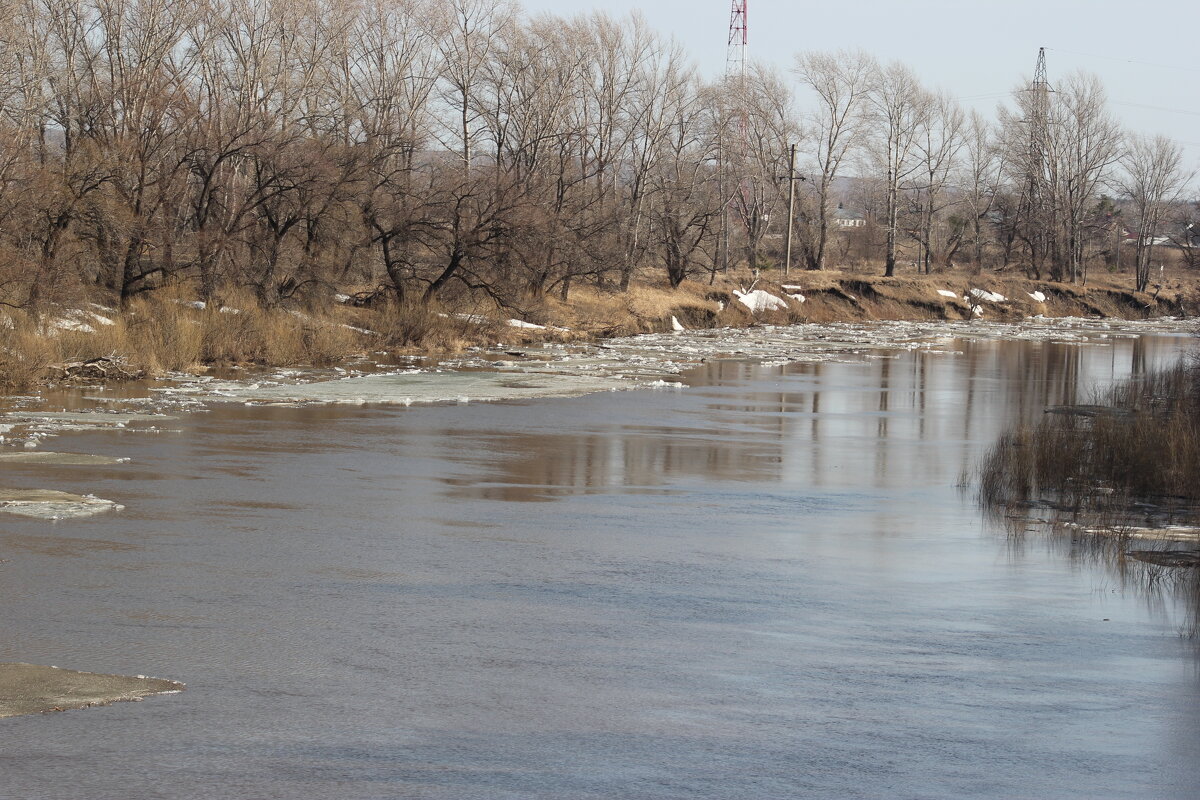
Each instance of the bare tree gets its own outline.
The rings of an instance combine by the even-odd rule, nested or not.
[[[1124,173],[1119,181],[1122,191],[1132,204],[1136,220],[1135,285],[1137,291],[1146,291],[1150,277],[1150,264],[1154,246],[1161,233],[1161,225],[1169,209],[1180,201],[1191,177],[1182,168],[1182,149],[1177,143],[1162,135],[1151,138],[1133,134],[1127,138],[1127,146],[1121,158],[1121,164]]]
[[[948,265],[953,250],[961,239],[961,231],[950,231],[948,243],[945,236],[935,238],[935,228],[943,211],[958,201],[948,195],[947,190],[958,163],[958,157],[965,144],[965,116],[960,106],[946,94],[930,96],[928,111],[919,119],[914,147],[919,166],[914,171],[914,185],[919,224],[915,226],[914,237],[920,245],[921,252],[920,269],[926,274],[930,273],[935,250],[942,249],[941,260]]]
[[[1053,251],[1052,279],[1062,280],[1069,274],[1072,281],[1084,280],[1084,231],[1087,213],[1094,203],[1098,190],[1120,155],[1121,133],[1119,125],[1106,108],[1106,95],[1097,77],[1091,74],[1073,73],[1058,86],[1050,112],[1046,151],[1049,187],[1053,194],[1058,223]]]
[[[809,132],[807,141],[812,149],[811,167],[808,171],[807,180],[814,196],[809,206],[812,210],[808,235],[802,237],[808,269],[819,270],[824,269],[834,183],[849,155],[860,144],[865,118],[866,101],[879,68],[874,59],[861,51],[840,51],[835,53],[811,52],[797,55],[795,70],[802,82],[811,89],[817,100],[815,108],[807,117]]]
[[[885,177],[885,196],[884,225],[886,230],[885,277],[891,277],[895,274],[897,238],[901,188],[904,182],[920,165],[914,157],[916,139],[921,123],[930,112],[931,105],[930,98],[910,68],[897,61],[878,69],[868,96],[868,105],[873,134],[868,144],[874,161]]]
[[[977,270],[983,265],[984,229],[995,204],[1003,167],[1002,158],[994,140],[991,125],[973,110],[968,117],[964,137],[965,156],[960,169],[961,197],[966,220],[970,227],[972,246],[972,261]]]
[[[694,73],[688,73],[685,83],[674,87],[666,97],[663,135],[658,138],[658,153],[650,176],[652,235],[671,286],[677,286],[692,274],[697,256],[706,237],[712,232],[721,210],[721,199],[717,184],[715,133],[703,123],[706,113]]]
[[[712,92],[715,126],[731,204],[741,223],[747,263],[756,277],[760,266],[760,248],[772,219],[781,217],[788,179],[789,144],[798,138],[798,126],[792,106],[792,94],[777,71],[764,65],[754,65],[745,76],[736,76],[723,82]]]
[[[479,85],[501,31],[515,24],[516,7],[507,0],[452,0],[448,3],[449,23],[447,33],[440,40],[439,47],[443,61],[441,97],[449,112],[447,123],[448,137],[444,141],[448,148],[456,139],[455,150],[460,154],[464,176],[469,176],[472,165],[475,139],[479,131]]]

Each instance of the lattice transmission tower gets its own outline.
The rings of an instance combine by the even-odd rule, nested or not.
[[[748,0],[731,0],[731,7],[727,43],[725,74],[725,101],[730,125],[720,137],[720,190],[723,200],[721,223],[720,256],[723,271],[728,271],[731,230],[729,219],[730,206],[736,207],[741,221],[745,224],[748,211],[748,189],[746,185],[745,166],[748,149],[748,114],[746,104],[746,56],[748,44]]]
[[[746,59],[745,59],[748,42],[748,27],[747,6],[748,0],[732,0],[728,39],[726,63],[726,78],[744,77]]]
[[[1045,47],[1040,47],[1038,54],[1033,78],[1027,90],[1029,94],[1025,122],[1028,127],[1028,174],[1022,194],[1021,203],[1028,227],[1027,240],[1030,244],[1032,265],[1036,273],[1040,274],[1042,264],[1049,255],[1053,237],[1050,228],[1053,224],[1053,198],[1048,186],[1047,165],[1047,152],[1050,122],[1050,87],[1045,56]]]

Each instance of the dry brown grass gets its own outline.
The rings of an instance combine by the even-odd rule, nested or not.
[[[0,391],[11,393],[26,391],[43,379],[52,365],[58,360],[58,352],[52,341],[38,333],[36,325],[25,315],[18,312],[0,319],[0,352]],[[11,321],[11,327],[7,327],[3,319]]]
[[[716,319],[717,303],[707,297],[711,290],[707,285],[686,281],[675,289],[652,283],[633,283],[626,292],[583,286],[573,289],[568,302],[564,303],[556,298],[545,298],[544,303],[546,322],[585,334],[604,336],[626,335],[671,330],[671,317],[675,316],[687,327],[712,327]]]
[[[450,353],[459,352],[472,345],[494,340],[500,322],[481,314],[445,309],[438,305],[408,301],[400,304],[391,303],[376,310],[362,324],[379,333],[380,344],[390,348],[408,352],[415,351]]]

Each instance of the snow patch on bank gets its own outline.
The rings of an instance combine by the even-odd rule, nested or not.
[[[1007,302],[1007,298],[1001,294],[978,288],[970,288],[969,293],[970,297],[981,300],[993,303],[1002,303]],[[963,298],[969,300],[970,298]]]
[[[739,302],[753,314],[757,315],[766,311],[787,310],[788,306],[787,302],[779,297],[760,289],[747,292],[734,289],[733,293]]]

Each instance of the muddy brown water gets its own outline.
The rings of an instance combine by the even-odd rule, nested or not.
[[[389,798],[1195,797],[1200,794],[1200,668],[1195,645],[1179,634],[1187,613],[1173,597],[1121,582],[1108,567],[1034,538],[1017,545],[989,526],[956,484],[1005,426],[1051,405],[1089,402],[1094,385],[1177,359],[1195,348],[1186,336],[1146,336],[1084,344],[965,340],[959,353],[904,351],[889,358],[771,367],[733,360],[706,364],[684,376],[688,387],[506,404],[402,408],[218,406],[171,421],[176,432],[91,431],[60,437],[44,447],[132,459],[110,467],[7,463],[9,483],[94,494],[123,504],[125,511],[79,520],[0,519],[0,658],[112,673],[160,675],[187,683],[189,691],[140,703],[0,721],[0,796],[27,798]]]

